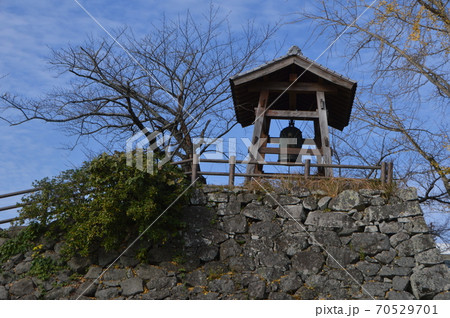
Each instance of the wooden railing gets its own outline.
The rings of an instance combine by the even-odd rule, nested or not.
[[[35,189],[30,189],[18,191],[10,193],[0,195],[0,199],[3,199],[31,193],[41,190],[38,188],[33,188]],[[23,207],[25,205],[21,204],[16,204],[14,205],[0,207],[0,212],[11,210]],[[12,218],[1,220],[0,219],[0,224],[10,223],[19,219],[18,217],[14,217],[16,218]]]
[[[234,186],[236,177],[275,178],[291,176],[293,174],[281,173],[270,173],[258,174],[240,173],[236,172],[236,164],[258,164],[258,162],[251,161],[237,160],[235,156],[231,156],[229,160],[209,159],[200,159],[199,155],[195,154],[193,159],[188,159],[170,163],[176,165],[186,164],[191,163],[191,170],[184,173],[191,176],[192,182],[196,180],[198,176],[202,175],[207,176],[221,176],[228,177],[228,186]],[[393,166],[392,161],[388,163],[384,162],[380,165],[371,166],[351,165],[321,164],[312,164],[309,159],[303,163],[291,163],[269,162],[264,162],[264,166],[287,166],[304,167],[304,174],[301,176],[305,178],[326,178],[322,176],[311,175],[311,168],[326,168],[349,169],[381,170],[380,179],[383,184],[392,183],[393,179]],[[217,172],[199,171],[199,167],[200,163],[208,163],[229,164],[228,172]],[[41,188],[34,188],[0,195],[0,200],[3,199],[36,192]],[[13,205],[0,207],[0,212],[11,210],[23,207],[23,204],[17,204]],[[0,224],[10,223],[19,219],[17,217],[0,220]]]
[[[259,162],[254,161],[236,160],[236,156],[231,156],[229,160],[211,159],[200,159],[199,155],[195,154],[193,159],[190,159],[171,163],[174,164],[178,164],[191,162],[191,171],[185,173],[191,176],[192,183],[199,175],[210,176],[228,176],[228,186],[234,186],[236,177],[245,177],[249,178],[253,177],[258,178],[278,178],[293,175],[286,173],[264,173],[262,174],[236,173],[236,164],[258,164]],[[264,162],[264,166],[285,166],[304,167],[304,172],[303,177],[307,179],[310,178],[327,178],[323,176],[311,175],[311,168],[355,169],[372,170],[380,170],[380,180],[382,184],[390,184],[393,180],[393,162],[383,162],[379,165],[370,166],[356,165],[328,164],[312,164],[310,160],[308,159],[303,163]],[[200,163],[212,163],[229,164],[229,172],[217,172],[199,171],[199,167]]]

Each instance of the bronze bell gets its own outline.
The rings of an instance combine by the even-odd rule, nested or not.
[[[280,149],[285,148],[301,148],[304,142],[301,130],[294,126],[294,120],[290,120],[289,126],[283,129],[280,133]],[[281,151],[278,162],[296,162],[298,155],[296,154],[286,154]],[[297,140],[296,144],[288,143],[287,142],[286,138],[296,138]]]

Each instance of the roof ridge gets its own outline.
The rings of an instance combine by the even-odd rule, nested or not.
[[[348,77],[341,74],[315,61],[310,59],[304,55],[299,47],[294,44],[288,51],[285,55],[275,58],[247,71],[242,72],[230,77],[230,80],[233,80],[261,69],[266,67],[271,64],[272,64],[289,57],[297,57],[303,59],[312,65],[321,68],[326,71],[352,83],[357,83]]]

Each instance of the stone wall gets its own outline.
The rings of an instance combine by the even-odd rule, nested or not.
[[[158,246],[149,247],[149,261],[142,265],[133,257],[125,255],[96,282],[94,281],[119,254],[101,252],[91,259],[73,258],[67,264],[67,269],[62,270],[47,281],[27,276],[30,265],[32,252],[16,255],[2,265],[0,277],[0,299],[73,299],[83,294],[80,299],[344,299],[450,299],[450,273],[443,261],[426,224],[414,189],[400,190],[389,198],[380,190],[344,191],[333,199],[320,192],[311,193],[306,190],[267,194],[255,193],[238,188],[232,190],[208,186],[196,191],[191,199],[191,205],[185,208],[184,216],[187,227],[181,234],[182,240],[167,242]],[[46,256],[56,258],[63,242],[46,242]]]

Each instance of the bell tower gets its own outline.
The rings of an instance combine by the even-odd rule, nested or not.
[[[244,127],[254,125],[252,137],[252,145],[249,150],[251,161],[247,166],[247,174],[263,174],[263,164],[266,154],[278,154],[280,163],[301,162],[301,155],[316,156],[318,164],[331,164],[331,151],[329,133],[329,126],[341,130],[348,125],[357,84],[353,81],[303,56],[299,48],[293,45],[286,55],[276,59],[252,70],[236,75],[230,79],[233,99],[237,120]],[[289,126],[282,130],[279,138],[269,136],[270,122],[274,119],[280,119],[289,120]],[[295,121],[309,121],[313,123],[314,131],[314,139],[303,139],[301,131],[295,127]],[[319,167],[318,173],[330,177],[334,176],[331,167]],[[305,149],[302,145],[311,145],[316,149]],[[278,147],[268,147],[268,144],[278,144]]]

